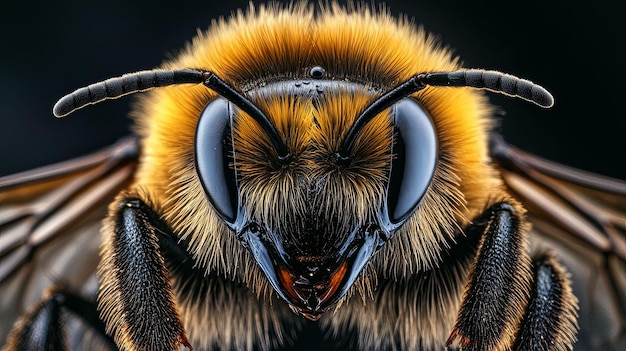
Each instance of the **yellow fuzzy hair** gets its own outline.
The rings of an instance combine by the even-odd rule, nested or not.
[[[326,177],[327,194],[321,203],[330,213],[341,214],[346,207],[352,209],[357,223],[368,221],[384,198],[384,181],[388,167],[392,128],[385,112],[374,119],[359,137],[355,148],[364,159],[363,170],[352,169],[342,173],[328,169],[320,160],[333,149],[359,113],[381,93],[417,73],[460,69],[458,60],[430,36],[405,19],[395,19],[385,11],[375,12],[364,6],[346,9],[334,4],[324,6],[317,14],[311,6],[300,3],[284,7],[276,5],[261,6],[215,22],[206,32],[201,32],[178,58],[164,64],[164,68],[195,68],[211,71],[243,92],[267,114],[296,158],[286,169],[271,168],[271,143],[258,126],[244,113],[238,114],[234,129],[237,163],[241,178],[241,195],[250,215],[260,218],[273,228],[279,228],[285,217],[303,205],[295,181],[299,177]],[[367,295],[377,275],[396,277],[435,267],[441,251],[452,243],[455,235],[489,204],[504,198],[500,181],[489,164],[486,142],[493,112],[482,92],[466,88],[428,88],[412,95],[433,117],[441,151],[432,183],[417,211],[374,258],[365,278],[355,285]],[[136,184],[150,188],[175,232],[189,241],[189,249],[200,266],[248,284],[258,294],[268,290],[269,285],[249,254],[241,246],[210,205],[198,178],[194,163],[194,138],[199,116],[216,94],[202,85],[194,86],[183,85],[158,89],[143,95],[135,112],[139,133],[143,138],[143,153]],[[269,82],[306,78],[313,66],[323,66],[328,77],[363,84],[363,91],[335,94],[318,107],[292,98],[259,100],[253,90]]]

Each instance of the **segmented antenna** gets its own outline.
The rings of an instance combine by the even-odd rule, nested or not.
[[[418,75],[418,80],[426,85],[437,86],[446,86],[471,87],[485,89],[510,96],[520,98],[532,102],[541,107],[548,108],[554,105],[554,98],[545,88],[528,80],[522,79],[512,75],[490,70],[473,69],[448,72],[438,72]]]
[[[253,119],[257,121],[270,139],[278,155],[279,161],[284,164],[289,162],[291,154],[283,142],[278,132],[264,113],[249,100],[234,88],[211,72],[191,69],[171,70],[154,69],[127,74],[120,77],[113,78],[78,89],[62,98],[53,106],[53,114],[58,117],[63,117],[78,109],[110,99],[115,99],[133,93],[146,91],[154,88],[187,83],[194,84],[202,83],[250,115]]]
[[[291,155],[276,129],[262,111],[244,96],[211,72],[189,69],[181,70],[150,70],[133,73],[110,79],[81,88],[63,97],[54,105],[53,112],[56,117],[63,117],[80,108],[106,100],[118,98],[125,95],[165,86],[190,83],[195,84],[202,83],[233,103],[247,113],[259,123],[273,143],[281,163],[288,163]],[[415,75],[383,95],[366,108],[357,118],[347,133],[336,156],[340,162],[348,162],[350,151],[355,141],[364,126],[375,116],[401,99],[428,86],[470,87],[484,89],[527,100],[545,108],[551,107],[554,103],[554,98],[546,89],[530,81],[497,71],[472,69],[458,71],[426,73]]]
[[[460,71],[425,73],[415,75],[383,95],[367,107],[357,118],[347,133],[336,155],[339,162],[346,164],[349,160],[350,150],[365,125],[377,115],[401,99],[410,95],[428,86],[470,87],[488,90],[523,99],[545,108],[551,107],[554,103],[554,98],[546,89],[530,81],[497,71],[477,69],[458,70]]]
[[[53,107],[53,114],[57,117],[62,117],[67,115],[78,109],[110,99],[115,99],[125,95],[171,85],[190,83],[194,84],[202,83],[207,77],[207,73],[196,70],[147,70],[123,75],[120,77],[112,78],[78,89],[71,93],[61,98]]]

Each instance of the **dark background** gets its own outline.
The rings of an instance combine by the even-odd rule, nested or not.
[[[93,106],[60,120],[52,116],[51,109],[56,100],[65,94],[88,84],[125,73],[157,66],[168,56],[176,53],[201,29],[207,28],[211,20],[248,6],[248,1],[167,1],[157,0],[131,3],[127,0],[108,1],[18,2],[5,6],[0,26],[0,176],[81,155],[112,143],[129,132],[130,119],[126,117],[133,99],[126,98]],[[540,4],[524,1],[491,0],[474,3],[466,1],[440,1],[413,3],[387,0],[392,14],[405,14],[429,31],[437,34],[443,43],[455,49],[468,67],[495,69],[518,75],[544,85],[556,96],[556,106],[549,110],[540,109],[526,102],[493,94],[489,98],[506,113],[501,129],[508,141],[536,154],[584,169],[626,179],[626,120],[623,116],[622,102],[626,97],[624,85],[624,58],[621,54],[625,34],[624,19],[618,18],[618,4],[607,0],[576,3],[552,1]]]
[[[11,7],[6,7],[0,23],[1,50],[0,61],[0,175],[16,172],[83,154],[109,144],[129,132],[130,119],[126,117],[133,99],[127,98],[90,107],[61,120],[52,117],[51,108],[57,99],[79,87],[128,72],[155,67],[170,55],[175,54],[201,29],[208,27],[212,18],[228,15],[237,8],[247,7],[248,1],[150,1],[130,3],[126,0],[109,0],[105,2],[66,1],[55,4],[47,2],[14,2]],[[468,67],[496,69],[530,79],[547,87],[556,96],[556,106],[550,110],[543,110],[521,100],[491,95],[491,101],[507,112],[501,129],[509,141],[537,154],[578,167],[625,179],[626,122],[621,101],[626,98],[623,78],[624,58],[618,51],[624,43],[624,19],[619,19],[617,5],[608,1],[530,3],[497,0],[472,3],[467,1],[406,3],[399,1],[386,1],[393,14],[405,14],[438,36],[443,43],[455,49]]]

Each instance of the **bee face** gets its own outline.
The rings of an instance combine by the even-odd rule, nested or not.
[[[438,119],[431,116],[431,110],[442,97],[482,100],[476,92],[431,95],[424,101],[407,98],[380,112],[361,128],[347,155],[350,161],[344,164],[336,158],[350,125],[386,91],[418,71],[455,68],[457,64],[445,50],[430,50],[430,41],[422,31],[415,37],[412,26],[397,25],[398,31],[380,31],[378,18],[373,15],[369,19],[378,38],[375,42],[362,41],[346,46],[336,46],[340,52],[330,52],[325,48],[341,38],[335,35],[346,19],[364,21],[360,16],[340,9],[314,23],[310,8],[303,6],[288,12],[270,12],[261,20],[252,14],[201,35],[187,52],[164,67],[207,67],[241,91],[245,98],[266,116],[289,153],[289,162],[284,162],[268,134],[249,113],[204,87],[164,88],[142,97],[136,115],[147,153],[138,174],[138,184],[150,184],[158,203],[164,204],[164,215],[181,236],[190,242],[190,249],[208,271],[233,272],[244,281],[260,281],[253,289],[264,292],[269,284],[300,313],[315,319],[345,296],[371,257],[409,220],[420,224],[422,235],[435,245],[445,245],[446,239],[434,235],[435,224],[428,224],[423,215],[413,216],[423,197],[427,198],[425,212],[434,211],[435,194],[425,195],[432,179],[441,185],[448,166],[434,168],[439,155]],[[432,265],[437,257],[417,254],[413,258],[399,264],[393,269]],[[387,41],[397,42],[396,48],[407,47],[403,41],[410,41],[418,46],[409,51],[383,52],[377,49]],[[479,119],[488,109],[474,101],[464,113]],[[455,207],[447,212],[443,225],[451,225],[457,214]],[[414,232],[412,245],[420,247],[423,240]],[[450,201],[456,201],[460,189],[451,189]],[[246,30],[268,34],[246,38]],[[232,247],[234,254],[222,255],[221,247]],[[277,37],[284,45],[284,50],[274,51]],[[468,132],[484,127],[483,122],[473,123]],[[309,29],[305,33],[294,34],[293,27]],[[227,52],[215,53],[210,47],[224,47]],[[420,130],[420,135],[404,135],[411,129]],[[393,70],[381,62],[396,62]],[[418,56],[417,52],[427,47],[427,55]],[[408,124],[414,127],[399,129],[399,124]],[[366,62],[358,63],[359,57],[371,58]],[[251,279],[262,273],[266,279]],[[351,51],[360,46],[358,56]],[[237,269],[237,262],[246,262]]]
[[[361,84],[319,79],[325,70],[317,65],[310,70],[309,77],[266,84],[247,93],[262,111],[267,111],[279,133],[287,142],[288,158],[280,159],[272,144],[258,124],[226,100],[219,98],[209,103],[201,116],[196,133],[196,167],[205,190],[213,206],[252,254],[278,293],[302,314],[314,320],[344,296],[370,258],[414,212],[428,187],[434,171],[437,154],[436,135],[432,120],[415,100],[403,99],[362,128],[359,138],[346,157],[339,154],[348,126],[353,124],[358,114],[381,95],[376,90]]]

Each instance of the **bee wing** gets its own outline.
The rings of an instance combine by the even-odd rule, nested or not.
[[[139,147],[137,138],[130,137],[102,150],[86,156],[25,172],[0,178],[0,309],[2,317],[0,323],[0,345],[6,337],[16,319],[42,297],[42,292],[53,283],[60,283],[79,288],[91,284],[95,288],[97,284],[94,275],[97,266],[100,241],[100,222],[106,214],[108,204],[112,202],[117,193],[132,180],[138,159]]]
[[[626,182],[583,171],[540,158],[508,145],[497,136],[492,139],[491,150],[493,159],[499,166],[508,191],[523,202],[528,211],[528,217],[533,226],[531,240],[533,250],[540,251],[552,250],[557,252],[558,257],[571,273],[574,292],[580,301],[579,319],[580,329],[576,349],[587,350],[621,350],[626,348]]]

